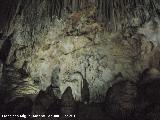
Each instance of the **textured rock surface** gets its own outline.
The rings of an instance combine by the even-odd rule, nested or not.
[[[52,85],[57,88],[56,95],[60,98],[62,94],[69,85],[72,89],[73,95],[77,101],[81,101],[81,90],[83,87],[83,80],[87,81],[90,93],[90,102],[103,101],[105,94],[109,87],[111,87],[115,76],[121,72],[124,77],[129,80],[136,81],[140,72],[149,67],[154,67],[159,68],[160,59],[159,54],[159,34],[160,30],[159,23],[159,0],[120,0],[108,0],[104,1],[98,0],[40,0],[28,0],[27,2],[23,0],[17,0],[13,3],[9,2],[2,2],[2,3],[12,7],[10,8],[3,8],[10,13],[1,20],[3,24],[0,31],[2,40],[0,44],[1,48],[1,52],[0,59],[3,55],[2,63],[3,62],[3,88],[7,88],[11,95],[37,94],[41,89],[45,90],[48,86]],[[5,47],[5,40],[10,40],[7,43],[11,44],[9,48]],[[4,54],[4,50],[9,52],[5,53]],[[19,71],[25,71],[22,73]]]

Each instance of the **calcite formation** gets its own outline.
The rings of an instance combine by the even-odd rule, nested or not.
[[[159,35],[160,31],[159,22],[159,16],[160,12],[159,5],[160,5],[159,0],[79,0],[17,0],[14,2],[7,2],[3,1],[3,4],[10,6],[10,10],[7,6],[4,10],[9,12],[8,16],[3,15],[4,19],[0,18],[1,24],[0,31],[1,35],[0,48],[1,67],[2,79],[0,82],[1,88],[6,90],[9,95],[13,96],[17,95],[36,94],[41,90],[46,90],[46,88],[52,84],[57,90],[56,96],[60,98],[63,93],[68,86],[72,87],[72,92],[75,100],[80,101],[82,100],[82,90],[85,79],[88,84],[89,98],[91,102],[98,102],[103,101],[107,90],[111,87],[115,76],[120,73],[124,76],[126,80],[137,81],[140,73],[145,69],[149,67],[155,67],[159,69],[160,62],[159,51]],[[6,40],[10,41],[8,47],[6,47],[5,42]]]

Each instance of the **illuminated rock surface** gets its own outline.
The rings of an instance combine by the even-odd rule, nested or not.
[[[20,76],[15,83],[11,85],[11,91],[13,87],[13,93],[21,95],[26,94],[36,94],[40,89],[45,90],[52,82],[51,78],[57,76],[54,81],[60,89],[61,93],[70,85],[73,91],[73,95],[76,100],[81,100],[81,91],[84,79],[88,82],[89,86],[90,96],[90,101],[102,101],[109,86],[110,88],[114,76],[121,72],[126,79],[136,81],[140,72],[146,68],[153,66],[155,67],[159,67],[159,19],[158,17],[159,13],[159,1],[150,2],[145,0],[140,1],[123,1],[119,2],[115,0],[109,2],[109,0],[105,2],[106,8],[102,5],[103,1],[95,2],[97,1],[73,0],[72,1],[44,0],[39,1],[30,0],[26,2],[17,0],[15,3],[7,1],[2,3],[12,7],[10,8],[3,8],[10,13],[8,16],[1,13],[4,17],[4,20],[1,16],[2,25],[0,26],[7,25],[1,28],[2,35],[1,40],[5,39],[11,41],[11,47],[5,49],[5,42],[2,43],[1,54],[1,58],[5,65],[4,71],[14,71],[23,69],[29,76],[24,78]],[[3,79],[3,82],[13,81],[8,76],[18,76],[19,72],[12,75],[5,73],[8,80]],[[131,11],[127,13],[123,12],[128,10],[134,6],[138,11]],[[18,86],[22,81],[26,81],[22,86]],[[58,68],[60,71],[53,71]],[[149,5],[149,6],[145,8],[141,7]],[[154,4],[155,12],[152,8]],[[119,8],[119,12],[115,10]],[[102,13],[106,10],[106,14]],[[22,78],[24,80],[17,81]],[[112,27],[116,28],[118,29],[112,29]],[[124,21],[125,17],[127,21]],[[89,5],[90,1],[92,4]],[[152,14],[153,16],[148,16]]]
[[[118,89],[116,88],[110,88],[120,82],[122,77],[127,81],[136,83],[142,78],[138,75],[148,68],[156,68],[158,72],[160,65],[160,23],[159,19],[160,15],[160,4],[159,0],[77,0],[15,0],[14,2],[11,0],[0,0],[0,78],[1,94],[6,101],[15,96],[32,95],[37,95],[40,90],[49,90],[53,92],[55,96],[60,99],[67,87],[71,87],[74,99],[78,102],[90,103],[95,102],[104,102],[106,95],[107,89]],[[118,93],[116,91],[115,98],[116,98]],[[150,78],[144,78],[148,80],[150,80]],[[47,88],[51,85],[51,89]],[[115,99],[112,97],[111,101]],[[84,106],[88,106],[86,103]],[[123,96],[123,94],[118,94]]]

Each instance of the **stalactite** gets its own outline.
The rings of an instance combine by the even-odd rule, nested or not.
[[[106,26],[110,27],[110,24],[115,25],[115,21],[117,21],[119,24],[126,19],[126,24],[130,23],[130,21],[133,17],[137,17],[137,18],[141,19],[142,23],[145,23],[147,17],[146,16],[145,12],[147,12],[152,16],[154,17],[159,16],[160,12],[159,12],[160,10],[158,6],[160,5],[158,0],[105,0],[107,1],[100,0],[98,4],[99,4],[98,7],[99,5],[98,13],[102,15],[97,15],[100,16],[104,17],[106,18],[102,21],[106,23]],[[116,26],[115,27],[112,28],[116,28]],[[103,4],[102,6],[100,5]],[[119,17],[118,15],[119,13]],[[103,6],[104,5],[106,6]],[[106,12],[103,12],[104,11]],[[115,13],[116,12],[118,13]]]
[[[51,19],[52,22],[54,20],[56,16],[59,18],[63,17],[64,12],[70,13],[74,11],[80,10],[85,8],[91,4],[93,4],[97,7],[97,11],[96,16],[97,14],[97,20],[106,24],[105,26],[110,28],[114,30],[118,28],[117,25],[121,25],[124,21],[128,22],[126,24],[130,23],[131,19],[136,17],[140,19],[144,24],[148,17],[146,16],[146,12],[148,12],[149,16],[152,16],[149,18],[160,16],[160,1],[158,0],[26,0],[16,0],[15,4],[8,5],[8,8],[6,8],[7,24],[10,24],[11,19],[13,19],[13,16],[18,13],[14,11],[16,11],[17,7],[19,9],[19,13],[22,14],[22,11],[28,8],[32,8],[31,13],[34,12],[35,14],[26,15],[29,17],[26,17],[26,21],[30,22],[34,22],[29,18],[33,17],[34,18],[37,11],[36,9],[38,5],[45,1],[47,3],[48,15]],[[24,13],[24,15],[26,14],[28,13]],[[6,0],[9,1],[11,0]]]

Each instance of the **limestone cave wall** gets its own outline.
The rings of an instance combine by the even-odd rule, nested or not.
[[[159,47],[160,35],[160,23],[159,19],[160,13],[160,4],[159,0],[13,0],[0,0],[0,44],[1,74],[0,88],[6,91],[10,96],[32,94],[37,94],[41,89],[45,90],[50,84],[61,89],[56,93],[59,98],[69,85],[72,89],[75,100],[81,101],[81,90],[84,85],[84,79],[88,84],[91,102],[103,101],[107,90],[115,83],[117,82],[115,77],[118,75],[122,75],[127,80],[136,81],[139,79],[139,75],[144,69],[154,67],[159,69],[160,65],[160,51]]]

